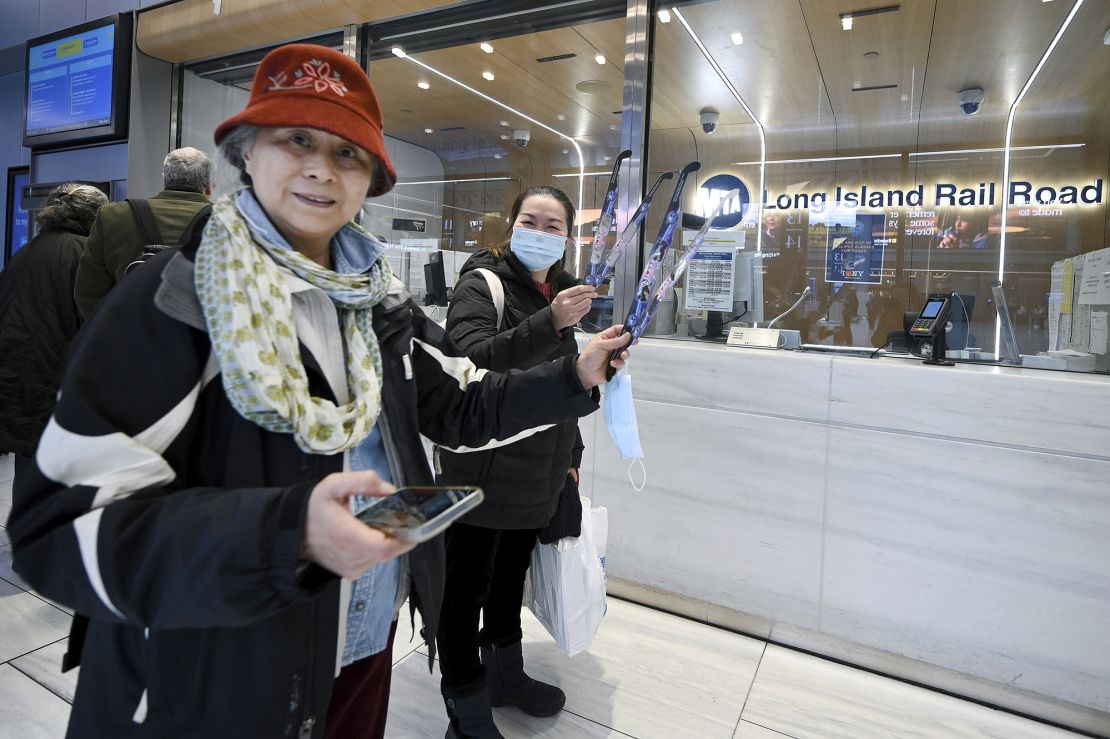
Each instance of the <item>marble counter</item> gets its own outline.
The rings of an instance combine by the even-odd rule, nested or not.
[[[646,339],[635,348],[632,372],[648,486],[635,493],[599,413],[584,420],[583,492],[610,511],[608,563],[612,592],[728,627],[763,636],[1099,734],[1110,734],[1110,513],[1110,377],[974,365],[928,367],[914,361],[736,348]]]

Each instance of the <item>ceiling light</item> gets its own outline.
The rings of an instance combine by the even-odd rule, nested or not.
[[[599,53],[595,57],[596,64],[603,65],[607,62],[605,56]]]
[[[603,156],[603,161],[607,162],[611,160],[611,157],[609,156]]]
[[[569,154],[569,149],[562,149],[562,154]]]
[[[619,126],[615,124],[611,124],[610,123],[609,128],[611,131],[615,131],[619,130]]]
[[[733,32],[731,35],[731,39],[734,45],[742,45],[744,40],[742,33],[738,32]]]
[[[391,51],[394,55],[400,58],[405,58],[406,54],[402,47],[397,46],[393,46]]]
[[[492,46],[488,42],[484,42],[480,44],[480,49],[484,52],[488,54],[492,54],[494,50]]]
[[[853,26],[853,22],[855,18],[882,14],[900,11],[900,5],[891,5],[882,7],[863,9],[839,14],[843,30],[851,30]]]
[[[418,81],[417,86],[421,89],[426,90],[430,88],[430,84],[426,81],[420,80],[422,81]]]
[[[501,140],[507,140],[511,137],[507,134],[501,134],[500,137]]]
[[[427,134],[431,134],[434,132],[432,128],[425,128],[424,131]]]
[[[495,75],[489,71],[484,71],[482,74],[483,78],[489,81],[493,81],[495,79]]]
[[[566,115],[564,114],[557,114],[556,118],[560,121],[565,121],[566,119]]]
[[[658,12],[658,18],[661,23],[669,23],[671,20],[671,15],[669,10],[663,9]]]
[[[501,120],[503,121],[500,121],[500,126],[505,127],[507,127],[511,124],[507,121],[505,120]]]
[[[499,154],[494,154],[494,158],[497,159],[501,159],[503,155]]]

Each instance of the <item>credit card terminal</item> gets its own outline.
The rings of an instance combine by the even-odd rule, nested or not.
[[[946,336],[949,316],[952,306],[952,294],[933,294],[928,297],[917,318],[911,326],[908,333],[912,337],[928,341],[931,347],[930,356],[924,363],[932,365],[953,366],[953,362],[947,360]]]
[[[922,339],[932,339],[938,331],[942,332],[946,330],[948,320],[951,309],[951,295],[935,294],[928,297],[927,301],[909,330],[910,335]]]

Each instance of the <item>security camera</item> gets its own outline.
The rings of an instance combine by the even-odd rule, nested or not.
[[[520,148],[526,148],[530,141],[530,131],[522,129],[518,129],[513,131],[513,139],[516,145]]]
[[[971,116],[976,114],[980,111],[984,96],[984,92],[982,88],[975,87],[966,89],[959,91],[959,105],[962,112],[965,116]]]
[[[716,130],[720,116],[717,110],[707,108],[700,111],[700,122],[702,130],[707,134],[711,134]]]

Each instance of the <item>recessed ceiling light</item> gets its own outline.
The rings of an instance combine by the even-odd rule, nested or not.
[[[562,149],[562,154],[569,154],[569,149]]]
[[[418,81],[417,86],[421,89],[422,89],[426,90],[430,88],[430,84],[426,81],[420,80],[422,81]]]
[[[846,15],[841,17],[842,29],[846,31],[853,29],[853,19],[851,15]]]
[[[671,15],[669,10],[663,9],[658,12],[658,18],[661,23],[669,23],[671,20]]]
[[[482,74],[483,78],[489,81],[493,81],[495,79],[495,75],[489,71],[484,71]]]
[[[484,42],[480,44],[480,49],[484,52],[488,54],[492,54],[494,50],[492,46],[488,42]]]
[[[561,121],[565,121],[566,119],[566,115],[564,114],[557,114],[557,120]]]
[[[400,58],[405,58],[406,54],[402,47],[397,46],[393,46],[391,51],[394,55]]]
[[[604,65],[606,62],[605,56],[599,53],[595,57],[595,62],[600,65]]]
[[[503,155],[499,154],[494,154],[494,158],[497,159],[501,159]]]
[[[427,134],[431,134],[434,132],[432,128],[425,128],[424,131]]]
[[[510,125],[508,121],[504,120],[500,121],[500,126],[504,127],[508,127]]]
[[[609,156],[603,156],[603,161],[605,161],[607,162],[611,160],[611,157]]]
[[[609,128],[611,131],[615,131],[619,130],[619,126],[615,124],[611,124],[610,123]]]
[[[507,140],[511,137],[507,134],[501,134],[500,137],[501,140]]]
[[[738,32],[733,32],[731,35],[731,39],[734,45],[742,45],[744,39],[742,33]]]

